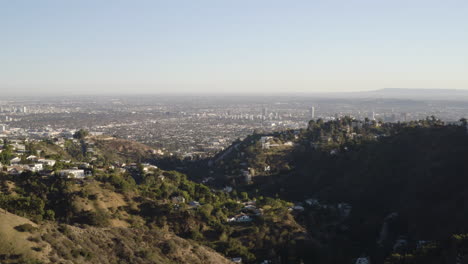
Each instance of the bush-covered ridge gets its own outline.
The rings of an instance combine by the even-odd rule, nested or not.
[[[213,176],[217,181],[237,185],[237,189],[269,196],[275,196],[307,205],[306,200],[313,204],[319,201],[318,206],[305,206],[305,211],[298,220],[309,228],[309,234],[318,240],[330,250],[326,261],[351,262],[360,255],[369,256],[375,263],[383,263],[385,258],[392,255],[409,253],[416,249],[419,241],[440,241],[440,248],[447,248],[448,237],[456,233],[464,233],[468,231],[466,204],[468,141],[466,120],[451,124],[445,124],[433,117],[423,120],[404,123],[381,123],[369,120],[361,121],[347,117],[327,122],[320,120],[310,121],[308,129],[282,132],[269,135],[253,135],[245,140],[237,143],[237,147],[224,155],[221,154],[212,161]],[[387,223],[382,241],[378,244],[386,218],[394,212],[399,216]],[[349,205],[351,209],[350,217],[340,221],[340,211]],[[269,149],[262,143],[265,139],[271,142]],[[294,144],[291,148],[283,147],[289,140]],[[245,172],[250,172],[251,182],[246,181]],[[407,245],[403,251],[398,243]],[[270,170],[263,170],[268,165]]]
[[[288,209],[292,205],[277,199],[259,197],[253,201],[246,193],[233,194],[212,190],[206,186],[189,181],[186,176],[175,171],[164,171],[153,168],[146,170],[139,165],[123,170],[117,169],[95,170],[92,177],[81,180],[67,179],[57,176],[44,177],[37,173],[27,172],[17,175],[1,174],[0,179],[2,190],[0,197],[0,207],[8,211],[28,218],[40,224],[60,223],[70,225],[75,225],[87,230],[92,226],[96,228],[118,228],[132,232],[144,229],[169,232],[212,248],[228,257],[241,257],[247,263],[265,259],[281,259],[289,252],[304,252],[304,245],[309,241],[304,229],[297,224]],[[241,222],[228,222],[229,218],[239,218],[246,216],[249,221]],[[305,253],[300,253],[298,257],[303,258]]]

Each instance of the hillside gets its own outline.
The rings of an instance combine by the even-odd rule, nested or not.
[[[62,224],[46,223],[37,225],[26,219],[9,213],[2,212],[0,216],[1,231],[0,256],[2,263],[56,263],[181,263],[231,263],[230,261],[212,250],[193,242],[181,238],[162,230],[156,231],[143,228],[111,228],[79,227]],[[35,228],[27,231],[18,231],[17,229],[24,224],[28,224]]]
[[[42,176],[37,173],[25,172],[19,175],[0,174],[0,207],[9,211],[3,219],[6,237],[0,252],[5,258],[14,263],[16,258],[21,258],[41,261],[45,263],[61,261],[69,263],[225,263],[230,258],[242,258],[244,263],[256,263],[269,258],[275,264],[290,258],[291,262],[314,257],[305,250],[308,245],[320,246],[308,236],[305,229],[297,223],[292,213],[287,209],[292,205],[282,200],[263,197],[250,198],[246,193],[227,193],[217,190],[211,190],[206,186],[189,181],[186,176],[174,171],[165,171],[155,168],[149,170],[133,165],[117,169],[96,168],[91,176],[84,179],[66,179],[56,176]],[[17,224],[27,224],[25,233],[16,231]],[[23,216],[19,222],[12,213]]]
[[[455,259],[468,257],[468,209],[466,205],[468,138],[465,119],[449,126],[434,118],[406,123],[384,123],[368,120],[360,121],[347,117],[331,121],[313,120],[306,129],[277,132],[269,135],[253,134],[208,160],[157,159],[149,148],[127,140],[88,137],[64,142],[63,147],[53,142],[37,142],[27,147],[30,153],[35,146],[43,146],[41,156],[60,158],[69,154],[71,161],[60,161],[43,173],[27,171],[20,174],[0,173],[0,207],[10,211],[4,216],[2,234],[9,240],[0,247],[3,258],[26,258],[47,262],[55,259],[70,263],[106,263],[103,256],[111,263],[126,261],[133,263],[221,263],[231,258],[242,258],[243,263],[353,263],[360,257],[376,263],[402,264],[439,263],[453,263]],[[82,179],[66,179],[48,171],[84,166],[90,174]],[[144,155],[150,160],[163,163],[166,168],[183,169],[190,175],[160,169],[153,165],[138,163]],[[31,225],[26,233],[17,231],[17,223]],[[11,157],[10,149],[6,148],[2,157]],[[118,255],[123,250],[129,254]],[[98,257],[90,252],[100,252]]]
[[[112,137],[100,136],[91,137],[87,140],[93,144],[92,148],[96,150],[96,153],[104,157],[105,159],[116,162],[132,162],[145,161],[159,157],[156,154],[156,150],[138,142]]]
[[[307,208],[301,218],[312,236],[325,236],[321,242],[329,246],[332,252],[339,247],[341,254],[333,253],[329,261],[348,262],[360,255],[368,255],[377,263],[383,263],[384,259],[394,253],[411,252],[420,241],[448,241],[452,234],[468,233],[468,212],[466,191],[468,184],[466,176],[468,172],[468,135],[464,125],[445,125],[433,118],[404,124],[379,123],[372,121],[359,121],[346,118],[328,122],[311,121],[307,130],[253,136],[238,144],[237,149],[225,155],[221,154],[211,164],[214,177],[228,184],[234,184],[246,191],[272,196],[278,195],[284,199],[301,203]],[[261,146],[261,140],[267,136],[275,143],[291,140],[295,146],[286,150],[277,144],[269,149]],[[236,180],[225,176],[235,167],[243,167],[251,181],[246,181],[245,173],[233,171]],[[395,246],[402,241],[405,246]],[[441,242],[441,248],[449,246]],[[269,167],[268,171],[264,170],[265,165]]]

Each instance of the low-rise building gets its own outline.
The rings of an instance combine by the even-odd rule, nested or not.
[[[171,197],[171,199],[172,203],[177,203],[175,204],[181,203],[185,203],[185,198],[182,196],[175,196]]]
[[[59,176],[71,179],[84,179],[85,177],[85,171],[81,169],[66,169],[68,170],[63,170],[59,171]]]
[[[48,166],[52,166],[51,167],[55,165],[56,163],[56,161],[55,160],[47,159],[38,159],[38,162]]]
[[[17,157],[15,157],[10,160],[10,164],[19,164],[21,162],[21,158]]]
[[[38,161],[38,157],[34,155],[31,155],[26,158],[29,162],[30,161],[37,162]]]
[[[31,171],[36,172],[42,171],[43,169],[43,164],[39,163],[34,163],[36,164],[30,164],[28,165]]]
[[[235,263],[242,263],[242,258],[240,257],[235,257],[237,258],[232,258],[231,261]]]

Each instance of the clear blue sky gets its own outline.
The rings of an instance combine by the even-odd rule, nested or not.
[[[130,0],[125,1],[113,0],[0,0],[0,93],[47,94],[53,93],[88,94],[94,93],[237,92],[271,93],[373,90],[386,87],[405,88],[445,88],[468,89],[468,0],[462,0],[297,0],[293,1],[259,0]]]

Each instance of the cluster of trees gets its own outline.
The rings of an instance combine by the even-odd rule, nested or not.
[[[447,125],[433,116],[422,120],[399,123],[384,123],[377,121],[365,120],[360,122],[348,117],[326,122],[322,120],[312,120],[306,130],[277,133],[274,137],[283,141],[291,140],[297,143],[292,150],[276,157],[264,150],[259,142],[260,134],[251,135],[241,142],[236,142],[236,147],[227,154],[221,153],[214,160],[224,155],[219,161],[204,171],[214,170],[223,180],[223,175],[237,175],[235,170],[245,163],[250,167],[262,168],[263,164],[272,163],[272,158],[283,159],[273,164],[286,162],[290,165],[289,170],[277,170],[267,177],[254,177],[254,184],[241,187],[252,196],[263,195],[273,197],[277,195],[287,200],[302,201],[307,198],[315,197],[328,204],[348,203],[353,206],[351,217],[344,223],[335,215],[326,210],[319,210],[312,213],[307,212],[298,219],[305,222],[311,231],[325,247],[318,254],[320,259],[326,262],[350,262],[358,256],[364,253],[371,255],[373,260],[381,262],[392,253],[392,247],[398,236],[404,236],[410,241],[421,239],[439,240],[455,232],[464,232],[468,227],[465,221],[468,217],[465,208],[467,196],[465,192],[468,182],[464,176],[468,173],[468,164],[464,161],[468,155],[468,137],[466,128],[467,120],[460,120],[459,124]],[[392,212],[398,212],[400,218],[391,225],[390,233],[383,249],[377,247],[376,238],[382,227],[383,219]],[[388,263],[423,263],[409,261],[420,253],[412,253],[412,257],[395,254]]]
[[[81,129],[77,131],[73,134],[73,138],[81,140],[85,139],[89,134],[89,131],[82,129]]]
[[[402,254],[398,253],[391,254],[384,262],[386,264],[440,264],[463,263],[468,249],[468,234],[455,234],[437,242],[429,242],[411,251]]]
[[[180,236],[197,241],[231,257],[242,257],[248,264],[258,259],[281,259],[298,250],[298,245],[302,245],[303,238],[299,239],[294,235],[298,227],[290,224],[294,222],[287,209],[292,205],[278,199],[257,197],[258,208],[264,208],[264,214],[255,218],[254,222],[246,224],[237,224],[227,223],[227,218],[241,212],[243,205],[239,202],[251,200],[246,192],[226,193],[212,190],[206,186],[188,180],[186,175],[173,171],[151,170],[147,173],[137,167],[136,171],[130,171],[125,173],[96,171],[94,178],[104,188],[137,198],[137,208],[127,209],[126,213],[142,218],[147,226],[168,229]],[[85,224],[100,227],[109,226],[113,215],[106,211],[97,209],[89,211],[78,210],[74,202],[77,198],[86,199],[92,204],[97,198],[80,187],[81,185],[73,181],[56,177],[43,178],[37,174],[29,172],[14,177],[4,174],[0,175],[0,182],[3,186],[0,196],[0,207],[19,215],[27,217],[37,222],[48,220],[71,224]],[[172,203],[171,197],[184,197],[185,203]],[[189,206],[187,203],[193,201],[199,202],[200,206]]]
[[[322,228],[324,233],[334,234],[322,242],[341,248],[342,254],[328,255],[328,260],[349,261],[363,253],[363,248],[377,263],[393,252],[392,247],[399,236],[404,236],[410,241],[421,239],[440,240],[453,233],[466,230],[468,226],[465,220],[468,216],[463,208],[467,197],[465,192],[468,182],[465,176],[468,171],[468,166],[465,160],[468,155],[468,136],[465,126],[455,125],[446,125],[432,116],[424,120],[401,123],[383,123],[377,126],[374,122],[364,122],[363,126],[354,130],[350,129],[352,119],[344,119],[327,122],[315,121],[311,122],[307,133],[301,137],[302,143],[293,152],[293,170],[286,174],[278,175],[270,180],[274,186],[255,186],[263,190],[267,189],[272,193],[278,193],[284,198],[290,200],[302,200],[308,197],[316,197],[325,203],[334,204],[345,202],[353,206],[351,217],[346,222],[346,232],[341,231],[342,225],[336,225],[335,229],[330,229],[330,218],[325,222],[320,222],[320,212],[309,215],[310,230],[316,230]],[[375,242],[380,231],[385,217],[393,212],[397,212],[399,216],[389,232],[387,241],[384,248],[378,248]],[[394,254],[388,263],[422,263],[409,260],[417,257]],[[361,136],[351,139],[345,135],[354,132]],[[330,149],[338,149],[335,154],[330,154]]]
[[[56,212],[57,207],[56,207],[55,203],[60,203],[67,198],[61,196],[59,200],[52,200],[49,198],[53,197],[58,198],[56,194],[59,190],[49,186],[48,183],[43,182],[39,175],[31,172],[26,172],[21,175],[12,178],[4,174],[0,174],[0,184],[2,187],[2,192],[0,192],[0,207],[18,215],[28,217],[35,221],[50,220],[55,220]],[[15,183],[15,187],[13,190],[9,190],[6,185],[7,181]]]

